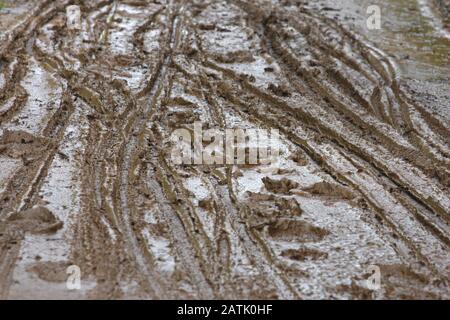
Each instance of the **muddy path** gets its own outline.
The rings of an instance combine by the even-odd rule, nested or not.
[[[450,148],[448,58],[450,43],[445,16],[429,31],[435,60],[424,54],[410,57],[403,63],[389,33],[382,40],[352,23],[351,2],[268,1],[124,0],[68,1],[5,1],[1,13],[0,51],[0,298],[138,299],[449,299],[450,266]],[[183,127],[192,132],[194,122],[201,122],[205,128],[279,129],[279,155],[274,163],[254,165],[178,165],[171,162],[172,132]],[[75,4],[82,10],[79,28],[68,29],[66,7]],[[69,266],[77,266],[81,272],[81,288],[67,290]],[[366,286],[371,265],[380,270],[380,287],[373,291]],[[446,1],[429,2],[430,9],[443,13]],[[403,36],[410,53],[418,43]],[[409,10],[426,18],[429,11]]]

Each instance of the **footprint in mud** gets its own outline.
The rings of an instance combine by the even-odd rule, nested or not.
[[[253,214],[249,218],[250,225],[254,228],[259,228],[274,222],[281,217],[299,217],[303,212],[297,200],[292,198],[288,199],[269,194],[247,192],[248,202],[247,204]]]
[[[38,279],[44,280],[50,282],[62,282],[66,281],[68,276],[67,273],[67,269],[72,263],[65,261],[52,262],[46,261],[48,262],[37,262],[32,264],[28,266],[27,271],[35,274],[40,278]]]
[[[54,233],[62,228],[63,224],[51,211],[44,207],[40,206],[33,207],[35,208],[14,213],[6,220],[6,225],[9,230],[14,230],[24,232],[29,232],[35,234],[47,234]]]
[[[270,177],[265,177],[261,179],[266,189],[271,192],[279,194],[290,194],[291,189],[296,189],[300,185],[296,182],[286,178],[283,178],[280,180],[271,179]]]
[[[427,288],[433,280],[425,275],[416,273],[406,266],[399,264],[395,264],[393,265],[380,265],[381,281],[382,287],[385,289],[386,297],[392,299],[435,299],[439,296],[433,292],[428,290]],[[446,286],[444,283],[441,283],[442,288]]]
[[[213,199],[209,198],[204,199],[200,200],[199,199],[198,206],[201,208],[209,212],[213,212],[215,207],[215,203]]]
[[[255,61],[254,57],[250,51],[238,50],[239,51],[228,52],[223,54],[215,53],[214,55],[214,59],[219,62],[228,64],[233,63],[250,63]]]
[[[332,199],[340,199],[351,200],[355,198],[355,195],[351,189],[344,186],[324,181],[321,181],[310,186],[294,192],[295,194],[305,196],[311,195],[324,197]]]
[[[269,84],[267,89],[277,96],[284,97],[290,97],[291,95],[290,91],[284,86],[282,85],[276,85],[272,83],[270,84]]]
[[[288,241],[303,242],[317,242],[322,240],[326,236],[331,233],[325,229],[315,226],[307,222],[295,220],[283,219],[279,219],[274,223],[270,225],[267,230],[269,236],[276,240]]]
[[[5,130],[0,140],[0,154],[4,154],[9,157],[17,159],[17,158],[26,157],[42,153],[43,149],[49,145],[50,141],[43,138],[40,138],[33,135],[24,131],[15,131]]]
[[[281,213],[281,215],[290,217],[295,216],[300,216],[303,212],[296,199],[292,198],[286,198],[270,194],[256,193],[249,191],[246,193],[248,200],[248,206],[252,209],[256,211],[274,212],[275,211]]]
[[[174,110],[169,112],[165,120],[167,124],[170,128],[177,128],[182,124],[189,123],[193,123],[200,120],[197,114],[195,114],[193,110],[189,109],[187,110]]]
[[[328,256],[327,252],[322,252],[318,250],[302,247],[303,248],[295,249],[289,249],[282,251],[281,256],[292,260],[299,261],[316,260],[329,257]]]
[[[353,280],[350,285],[340,285],[336,287],[332,288],[330,288],[330,292],[332,292],[334,296],[335,295],[339,296],[339,298],[344,297],[342,298],[351,299],[366,300],[373,299],[372,295],[373,291],[359,285]]]
[[[440,296],[433,292],[432,286],[430,288],[431,279],[425,275],[416,273],[406,266],[399,264],[394,264],[392,265],[378,265],[380,268],[381,291],[383,289],[385,298],[390,299],[415,300],[432,299],[436,299]],[[368,279],[371,274],[364,274],[363,276],[355,278],[350,285],[341,285],[330,289],[331,292],[344,298],[361,299],[373,299],[372,291],[361,285]],[[441,287],[446,287],[443,283]]]
[[[309,161],[306,155],[301,151],[297,151],[297,152],[292,153],[290,157],[288,157],[300,166],[305,166],[309,164]]]
[[[166,107],[188,108],[194,109],[197,108],[196,104],[193,102],[189,100],[184,97],[180,96],[176,96],[174,97],[168,98],[164,105]],[[200,95],[193,92],[192,95],[195,96]]]

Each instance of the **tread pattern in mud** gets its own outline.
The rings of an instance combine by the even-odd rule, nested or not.
[[[357,35],[299,1],[168,1],[81,1],[82,22],[80,30],[67,30],[65,9],[72,1],[40,1],[21,22],[6,32],[0,45],[0,291],[0,298],[31,297],[47,286],[49,297],[118,298],[290,299],[311,298],[449,298],[448,281],[450,271],[449,126],[406,92],[395,60]],[[237,127],[279,129],[282,144],[279,162],[271,165],[239,166],[224,165],[178,166],[170,162],[171,133],[178,128],[190,128],[196,120],[218,129]],[[64,285],[65,267],[75,264],[82,270],[83,290],[68,293]],[[368,265],[380,266],[383,286],[376,292],[365,287]],[[29,215],[40,207],[46,214]]]

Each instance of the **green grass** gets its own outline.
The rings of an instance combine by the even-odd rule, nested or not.
[[[5,6],[4,2],[2,1],[0,1],[0,10],[2,10]]]

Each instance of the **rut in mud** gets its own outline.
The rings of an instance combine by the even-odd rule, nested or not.
[[[204,299],[395,298],[449,298],[448,280],[450,275],[450,155],[448,118],[429,110],[404,83],[395,59],[337,21],[301,1],[216,1],[176,0],[68,1],[24,2],[25,13],[7,25],[0,46],[0,298],[173,298]],[[268,165],[175,165],[170,161],[171,133],[177,128],[191,128],[196,120],[211,128],[259,128],[280,130],[281,151],[276,163]],[[82,274],[82,289],[69,291],[66,287],[66,267],[77,264]],[[81,30],[68,30],[66,22],[66,6],[73,4],[81,6]],[[373,291],[366,288],[367,266],[377,265],[381,272],[381,289]]]

